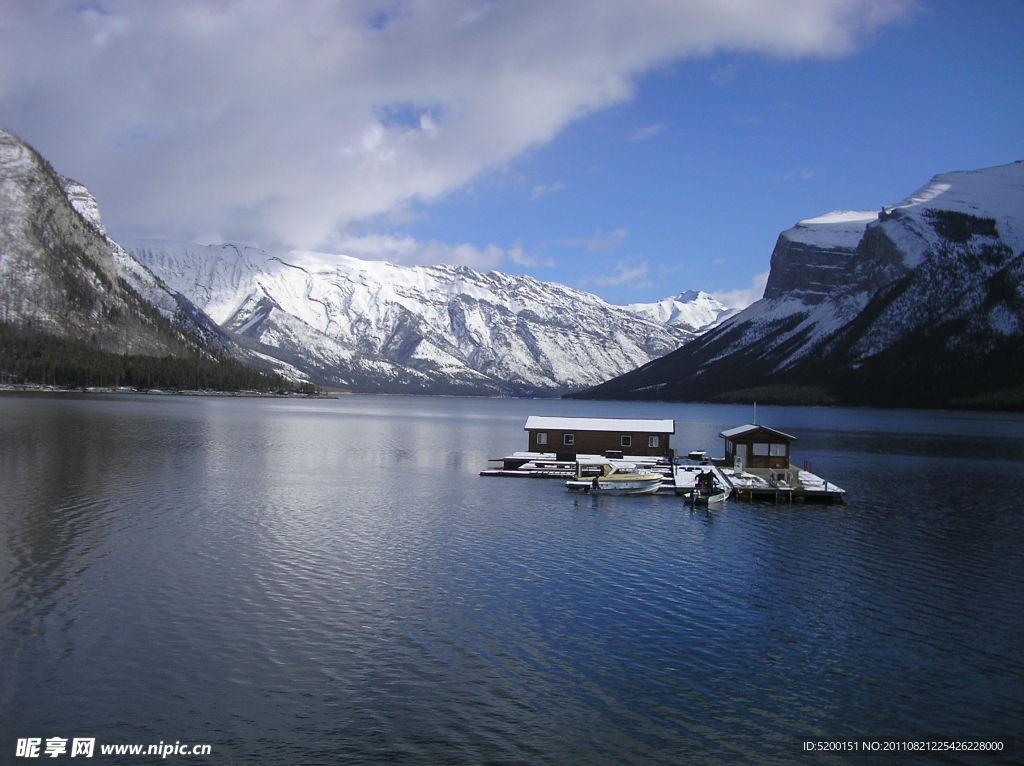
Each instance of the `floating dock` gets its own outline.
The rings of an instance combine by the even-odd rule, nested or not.
[[[502,458],[491,459],[490,462],[502,462],[502,467],[489,469],[480,472],[480,476],[499,477],[575,479],[577,475],[577,463],[598,463],[609,458],[605,455],[591,455],[579,454],[573,460],[561,459],[553,453],[517,452]],[[662,490],[673,489],[672,476],[672,464],[665,458],[641,456],[624,456],[616,455],[612,460],[634,464],[639,471],[662,474],[664,478]],[[581,469],[582,476],[597,476],[600,472],[598,465],[584,465]]]
[[[807,502],[840,503],[845,501],[845,490],[804,468],[790,465],[788,469],[751,469],[741,470],[725,467],[723,459],[707,457],[703,452],[691,452],[688,457],[671,459],[642,456],[615,456],[615,459],[635,464],[638,470],[662,474],[664,478],[659,492],[670,492],[681,495],[690,494],[700,473],[712,472],[722,486],[729,486],[733,498],[747,500],[768,500],[779,504]],[[490,460],[502,466],[481,471],[480,476],[497,477],[571,479],[577,476],[577,463],[603,459],[602,455],[578,455],[576,460],[561,459],[554,453],[528,452],[516,452],[507,456]],[[588,468],[583,467],[583,475],[587,475]],[[593,475],[597,475],[597,469],[593,468]]]
[[[737,471],[733,468],[723,468],[722,472],[732,488],[732,495],[738,499],[755,500],[771,500],[778,504],[800,502],[840,503],[845,502],[846,491],[838,486],[807,470],[792,465],[784,473],[775,469],[751,469]]]

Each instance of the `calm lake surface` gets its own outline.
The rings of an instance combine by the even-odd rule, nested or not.
[[[0,763],[75,762],[81,759],[14,758],[17,738],[96,738],[96,763],[160,763],[160,757],[125,759],[99,755],[100,743],[198,743],[212,745],[211,757],[171,756],[163,762],[197,764],[681,764],[894,762],[896,758],[806,754],[799,743],[821,739],[1008,740],[1024,730],[1024,416],[1013,414],[759,407],[758,422],[796,435],[795,460],[849,491],[846,506],[788,506],[730,501],[721,510],[691,510],[675,497],[572,496],[559,481],[478,477],[488,460],[525,447],[527,415],[676,418],[676,450],[704,448],[721,455],[720,431],[752,420],[749,406],[367,396],[312,400],[2,394],[0,398]],[[909,763],[999,763],[1011,756],[945,754],[902,757]]]

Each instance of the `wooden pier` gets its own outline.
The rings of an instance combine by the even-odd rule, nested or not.
[[[705,450],[692,451],[679,458],[668,442],[675,431],[675,420],[567,418],[531,416],[523,428],[529,435],[529,450],[490,460],[502,466],[482,471],[481,476],[498,477],[574,479],[580,476],[597,476],[596,461],[629,463],[638,472],[660,474],[663,478],[659,491],[695,496],[699,481],[727,489],[730,496],[746,500],[771,500],[778,504],[800,502],[844,502],[846,491],[811,472],[809,462],[801,469],[791,463],[791,447],[797,437],[753,422],[720,432],[724,441],[724,458],[710,458]],[[546,448],[565,451],[559,452],[542,451]],[[627,450],[638,454],[624,455]],[[580,454],[578,450],[593,454]]]
[[[691,492],[698,474],[711,471],[720,483],[729,487],[733,498],[750,501],[769,501],[778,504],[807,503],[841,503],[845,501],[846,491],[806,469],[791,465],[787,468],[737,470],[725,466],[722,458],[677,458],[672,460],[642,456],[616,456],[616,459],[635,464],[638,470],[663,474],[661,491],[684,495]],[[487,477],[541,478],[566,480],[576,477],[577,461],[561,459],[553,453],[518,452],[490,462],[501,462],[501,467],[482,470],[479,475]],[[577,455],[578,459],[583,462],[600,459],[600,455]]]
[[[808,471],[791,466],[791,472],[797,475],[796,479],[789,481],[774,479],[770,476],[760,476],[750,471],[738,473],[731,469],[722,469],[732,488],[732,495],[738,499],[771,501],[777,504],[787,504],[808,502],[827,503],[845,503],[846,490]]]

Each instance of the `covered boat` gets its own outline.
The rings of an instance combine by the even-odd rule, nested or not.
[[[731,486],[729,482],[717,467],[704,460],[699,464],[692,462],[673,465],[673,484],[676,494],[685,496],[692,505],[710,505],[719,503],[725,500],[731,493]]]

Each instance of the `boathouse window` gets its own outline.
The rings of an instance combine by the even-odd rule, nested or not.
[[[758,456],[769,456],[769,443],[753,443],[753,455]]]
[[[539,445],[545,445],[548,443],[547,432],[536,432],[536,443]]]
[[[656,436],[648,436],[648,448],[656,448],[660,447],[660,437]]]
[[[575,443],[575,438],[574,434],[570,433],[566,433],[563,437],[563,444],[566,446],[573,446]]]
[[[620,446],[625,447],[631,447],[631,435],[620,435]]]
[[[777,457],[784,457],[786,454],[786,444],[782,443],[772,443],[770,446],[770,455]]]

